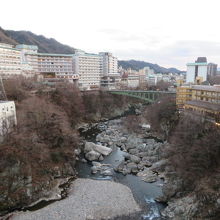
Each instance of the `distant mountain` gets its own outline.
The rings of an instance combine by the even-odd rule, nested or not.
[[[149,67],[155,71],[156,73],[160,73],[159,72],[164,74],[167,73],[183,73],[184,71],[179,70],[175,68],[166,68],[162,67],[157,64],[154,64],[143,61],[131,60],[126,60],[128,61],[120,60],[122,61],[118,61],[118,65],[125,69],[132,68],[130,69],[136,70],[143,69],[145,67]]]
[[[44,53],[55,53],[68,54],[72,54],[74,53],[76,49],[67,45],[65,45],[59,42],[52,38],[47,38],[42,35],[37,35],[29,31],[21,31],[5,30],[0,27],[0,42],[5,43],[16,45],[16,44],[20,44],[37,45],[39,49],[38,50],[39,52]],[[148,66],[149,67],[155,70],[155,72],[166,73],[180,73],[185,72],[179,70],[175,68],[165,68],[158,65],[142,61],[132,60],[124,61],[122,60],[118,62],[120,67],[121,66],[125,69],[132,68],[130,69],[138,70]]]
[[[7,32],[0,27],[0,43],[5,43],[14,45],[18,43],[17,42],[9,36]]]
[[[4,30],[0,27],[0,42],[12,44],[22,44],[37,45],[39,49],[38,50],[39,52],[44,53],[55,53],[72,54],[75,52],[75,48],[65,45],[59,42],[52,38],[47,38],[42,35],[37,35],[31,32],[27,31],[18,31],[8,30]]]

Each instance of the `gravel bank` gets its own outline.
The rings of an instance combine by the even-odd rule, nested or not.
[[[111,218],[122,215],[128,215],[135,212],[140,211],[138,204],[134,200],[131,190],[127,187],[121,184],[109,181],[102,181],[87,179],[78,179],[74,181],[70,189],[69,196],[65,199],[54,203],[42,209],[32,212],[19,213],[13,216],[12,220],[79,220],[98,220],[104,218]]]

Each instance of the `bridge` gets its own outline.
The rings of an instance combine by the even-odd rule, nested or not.
[[[176,93],[177,92],[163,91],[148,91],[142,90],[144,91],[136,90],[115,90],[113,91],[108,91],[112,94],[122,95],[137,98],[146,101],[150,103],[152,103],[163,97],[170,96],[171,96],[175,97]]]

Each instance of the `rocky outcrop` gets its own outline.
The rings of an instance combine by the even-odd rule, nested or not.
[[[30,165],[29,169],[27,173],[26,168],[19,160],[15,162],[17,163],[11,164],[11,168],[5,168],[3,172],[0,172],[0,187],[1,191],[0,198],[0,214],[5,214],[9,211],[29,205],[43,198],[44,200],[57,199],[61,199],[61,191],[54,193],[58,185],[62,184],[62,180],[66,177],[75,176],[75,172],[69,163],[65,163],[62,167],[56,166],[52,169],[47,169],[47,174],[42,181],[39,177],[34,176]],[[38,178],[39,178],[40,184],[36,184]]]

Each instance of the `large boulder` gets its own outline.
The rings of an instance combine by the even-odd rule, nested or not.
[[[100,145],[94,145],[94,146],[93,150],[98,152],[105,156],[109,155],[112,151],[112,149],[111,148]]]
[[[136,163],[132,162],[131,162],[127,164],[127,169],[131,171],[133,174],[137,174],[139,170],[138,171],[138,167]]]
[[[156,182],[157,180],[157,175],[150,170],[148,169],[144,169],[144,170],[138,173],[137,176],[143,177],[142,178],[142,180],[149,183]]]
[[[101,154],[93,150],[89,151],[87,154],[86,152],[85,158],[90,161],[97,160],[98,160],[101,155]]]
[[[134,149],[129,149],[129,153],[133,155],[135,155],[139,153],[139,150],[136,148],[132,148]]]
[[[87,153],[91,151],[95,151],[105,156],[109,155],[112,151],[112,149],[101,145],[95,144],[91,142],[87,142],[85,143],[84,152]]]
[[[95,144],[91,142],[86,142],[85,145],[84,149],[84,153],[87,153],[93,150],[94,150],[94,148]]]
[[[130,155],[130,160],[135,163],[138,163],[142,160],[140,158],[134,155]]]

